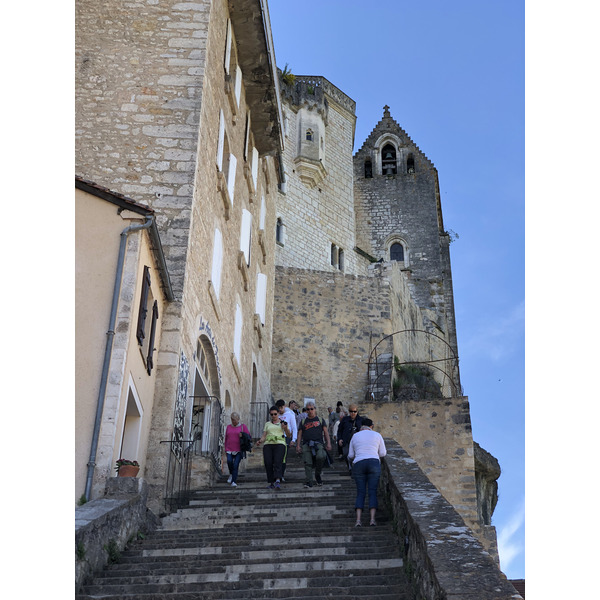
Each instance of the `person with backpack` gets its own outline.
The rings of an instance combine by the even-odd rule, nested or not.
[[[265,423],[262,436],[256,443],[256,448],[263,444],[263,456],[269,489],[280,489],[283,475],[283,462],[285,455],[287,446],[286,437],[291,437],[291,432],[286,422],[279,419],[279,411],[277,406],[273,405],[269,410],[270,420]]]
[[[337,438],[338,440],[338,447],[341,451],[343,459],[345,460],[349,470],[351,470],[351,464],[348,460],[348,455],[349,445],[353,435],[361,429],[363,417],[360,416],[358,412],[358,408],[356,404],[350,404],[348,410],[349,414],[342,418],[339,425]]]
[[[314,400],[308,400],[305,405],[305,409],[307,413],[307,417],[301,421],[297,436],[296,449],[298,453],[302,452],[302,456],[305,468],[305,473],[306,479],[304,485],[307,488],[312,488],[315,482],[319,486],[323,484],[321,475],[323,467],[327,459],[327,452],[331,450],[331,444],[327,425],[323,419],[317,416],[316,411],[316,406]]]
[[[233,488],[237,487],[237,481],[239,465],[245,454],[241,446],[241,439],[245,433],[249,437],[250,435],[249,430],[245,424],[240,424],[240,415],[236,412],[231,412],[231,424],[226,427],[223,450],[222,465],[222,471],[226,459],[229,472],[229,477],[227,481]]]

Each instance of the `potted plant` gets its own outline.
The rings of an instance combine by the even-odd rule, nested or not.
[[[116,462],[116,466],[117,476],[122,477],[134,477],[138,474],[140,467],[138,461],[120,458]]]

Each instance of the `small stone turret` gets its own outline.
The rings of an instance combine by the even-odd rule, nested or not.
[[[294,160],[294,165],[302,182],[310,188],[317,186],[323,181],[327,174],[327,170],[324,164],[326,135],[326,129],[328,122],[328,104],[320,77],[302,77],[295,80],[293,84],[283,85],[283,95],[293,106],[297,107],[297,124],[298,130],[297,137],[296,156]]]

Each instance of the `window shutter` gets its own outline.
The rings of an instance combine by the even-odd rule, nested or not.
[[[147,372],[150,376],[153,366],[153,358],[155,338],[156,330],[156,326],[158,319],[158,304],[156,300],[155,300],[153,305],[152,318],[149,341],[148,352],[146,364],[147,368]]]
[[[136,337],[139,345],[142,345],[145,337],[145,326],[148,309],[147,310],[148,295],[151,283],[150,270],[148,266],[144,266],[144,270],[142,284],[142,289],[139,308]]]

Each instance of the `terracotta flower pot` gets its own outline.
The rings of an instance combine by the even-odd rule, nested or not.
[[[120,477],[136,477],[139,471],[140,467],[131,465],[124,465],[119,468],[118,475]]]

